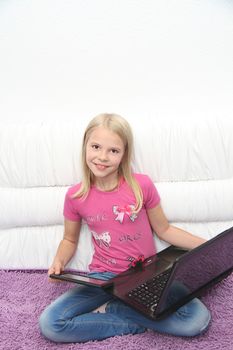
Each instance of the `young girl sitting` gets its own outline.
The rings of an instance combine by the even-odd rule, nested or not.
[[[146,175],[133,173],[131,169],[131,162],[133,150],[133,138],[130,126],[124,118],[114,114],[103,114],[94,118],[87,127],[83,140],[82,156],[83,176],[82,182],[69,188],[65,197],[64,210],[64,235],[48,274],[57,274],[61,273],[74,254],[77,248],[82,220],[86,222],[91,232],[94,246],[94,252],[92,260],[89,266],[90,276],[102,279],[108,279],[126,270],[141,256],[147,258],[155,254],[156,250],[153,232],[161,239],[171,244],[188,249],[193,249],[205,240],[169,224],[160,204],[160,197],[151,179]],[[208,327],[210,320],[210,313],[201,301],[197,297],[166,318],[156,321],[147,318],[105,292],[100,288],[84,286],[77,286],[67,291],[45,309],[40,318],[40,328],[43,335],[54,342],[84,342],[92,340],[99,340],[118,335],[142,333],[149,329],[159,332],[179,336],[194,336],[203,333]]]

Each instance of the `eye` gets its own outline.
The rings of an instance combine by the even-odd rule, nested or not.
[[[111,152],[114,154],[118,154],[119,152],[119,150],[115,149],[111,149]]]
[[[100,146],[96,144],[92,144],[94,145],[91,145],[91,148],[95,150],[97,150],[101,147]]]

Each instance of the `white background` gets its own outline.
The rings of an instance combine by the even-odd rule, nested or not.
[[[77,118],[91,117],[102,112],[115,112],[129,118],[137,118],[166,117],[174,118],[181,117],[202,118],[206,116],[233,117],[233,1],[228,0],[32,0],[0,0],[0,122],[47,120],[67,120]]]

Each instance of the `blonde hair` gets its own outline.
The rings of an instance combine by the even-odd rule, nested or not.
[[[143,200],[143,196],[142,191],[140,186],[132,174],[131,165],[133,154],[133,136],[131,128],[128,122],[123,118],[119,115],[115,114],[111,114],[105,113],[106,114],[101,114],[92,119],[88,125],[84,134],[82,145],[82,160],[83,180],[80,189],[72,197],[79,197],[84,198],[87,196],[94,179],[93,175],[86,163],[86,148],[88,140],[92,132],[98,127],[103,127],[117,134],[121,139],[124,145],[124,154],[121,163],[119,167],[119,177],[122,176],[131,188],[134,194],[136,202],[135,209],[134,211],[137,212],[141,209]]]

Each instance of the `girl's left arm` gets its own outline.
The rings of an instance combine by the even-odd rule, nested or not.
[[[175,246],[186,249],[192,249],[200,245],[206,241],[205,239],[194,235],[181,229],[174,226],[170,225],[160,205],[157,205],[156,207],[147,210],[147,214],[149,219],[150,224],[153,230],[157,235],[161,239]]]

